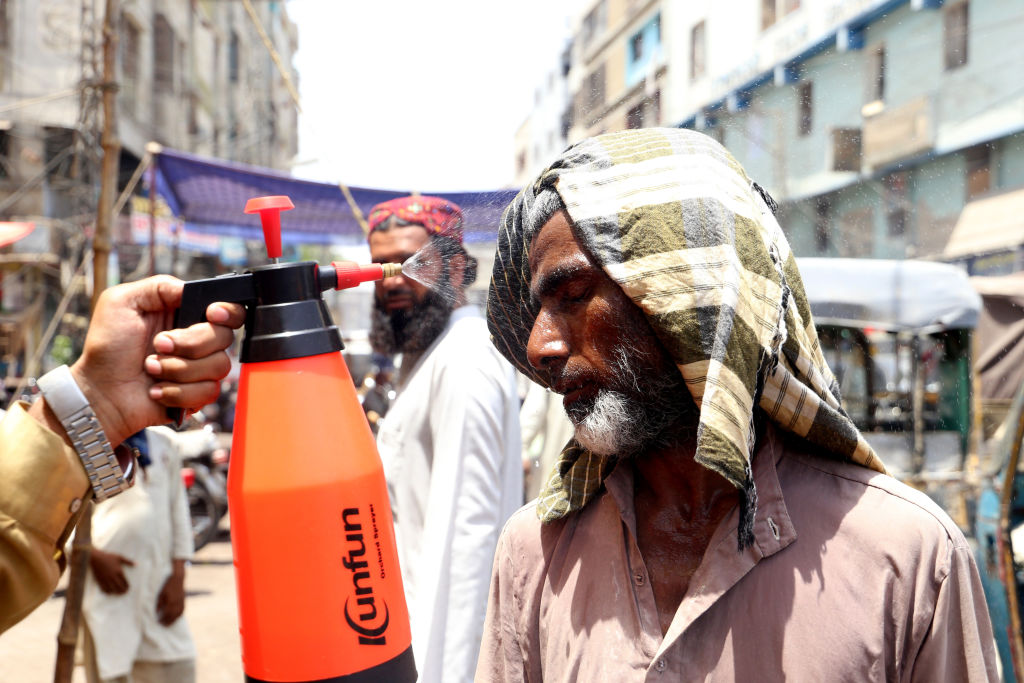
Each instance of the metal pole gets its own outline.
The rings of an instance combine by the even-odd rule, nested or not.
[[[149,264],[149,275],[153,276],[156,272],[155,260],[156,242],[156,209],[157,203],[156,180],[156,164],[151,162],[149,170]]]
[[[114,23],[117,16],[117,0],[106,0],[103,34],[103,81],[102,85],[103,129],[101,143],[103,150],[100,191],[93,248],[94,254],[94,279],[93,296],[91,308],[95,307],[96,301],[107,285],[109,256],[111,250],[112,210],[116,196],[120,162],[120,142],[117,137],[116,102],[118,87],[116,80],[117,33]]]

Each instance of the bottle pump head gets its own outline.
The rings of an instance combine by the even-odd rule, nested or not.
[[[259,213],[269,258],[273,261],[270,265],[251,268],[244,272],[186,283],[180,307],[176,315],[176,327],[185,327],[205,320],[205,307],[216,301],[243,303],[248,309],[241,358],[241,362],[256,362],[294,358],[341,350],[343,346],[340,333],[334,324],[322,296],[322,291],[354,287],[361,283],[398,275],[401,271],[401,264],[378,264],[360,265],[353,262],[336,262],[323,267],[312,261],[289,263],[279,263],[282,252],[280,211],[295,208],[288,196],[267,196],[250,199],[246,204],[245,213]]]
[[[282,255],[280,228],[280,211],[293,209],[294,205],[288,196],[266,196],[248,199],[244,210],[246,214],[260,213],[261,222],[268,256],[273,263],[277,263]]]

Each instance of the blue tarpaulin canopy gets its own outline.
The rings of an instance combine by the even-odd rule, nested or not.
[[[365,241],[364,233],[340,185],[297,179],[274,170],[201,157],[163,148],[155,155],[157,191],[167,202],[174,214],[184,221],[186,229],[202,233],[262,240],[259,216],[245,214],[243,210],[248,198],[269,195],[288,195],[296,207],[282,214],[282,240],[287,243],[326,243],[357,244]],[[421,192],[421,194],[436,194],[456,203],[463,209],[465,221],[465,241],[481,242],[494,240],[502,212],[518,191],[511,189],[481,192]],[[377,203],[411,193],[348,186],[348,191],[364,217]]]

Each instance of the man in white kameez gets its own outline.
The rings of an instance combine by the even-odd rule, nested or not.
[[[385,468],[395,523],[399,557],[412,626],[412,645],[421,683],[472,681],[481,640],[493,554],[504,522],[522,503],[522,474],[518,399],[515,370],[490,344],[486,324],[478,307],[467,303],[465,290],[475,279],[476,262],[462,248],[462,210],[444,199],[422,196],[401,198],[376,206],[369,215],[369,243],[372,261],[402,263],[417,253],[419,276],[432,283],[432,289],[404,276],[377,282],[371,336],[375,352],[402,355],[395,400],[379,427],[378,446]]]
[[[138,449],[142,472],[133,488],[96,506],[92,523],[93,548],[83,601],[84,628],[83,647],[87,679],[92,683],[190,683],[195,681],[195,645],[183,614],[185,566],[194,552],[187,498],[180,471],[181,460],[172,429],[154,426],[131,438],[144,438]]]

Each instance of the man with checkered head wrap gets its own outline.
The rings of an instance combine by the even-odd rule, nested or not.
[[[734,681],[993,680],[996,674],[991,628],[972,555],[960,530],[930,499],[892,479],[842,408],[837,384],[822,355],[795,259],[773,214],[774,204],[721,145],[701,134],[679,129],[646,129],[607,134],[573,145],[513,201],[502,218],[488,302],[488,320],[494,346],[524,373],[559,392],[576,429],[537,500],[518,512],[506,526],[498,546],[477,680],[526,681]]]
[[[374,262],[404,262],[415,256],[421,273],[429,276],[431,288],[404,275],[377,282],[371,336],[376,352],[401,355],[396,398],[379,424],[377,442],[387,480],[412,631],[412,645],[421,683],[446,683],[472,680],[479,648],[494,550],[504,521],[522,504],[522,476],[518,397],[515,371],[490,343],[481,309],[467,301],[466,289],[475,279],[475,262],[463,248],[463,213],[457,205],[440,197],[413,196],[394,199],[375,206],[368,215],[370,255]]]

